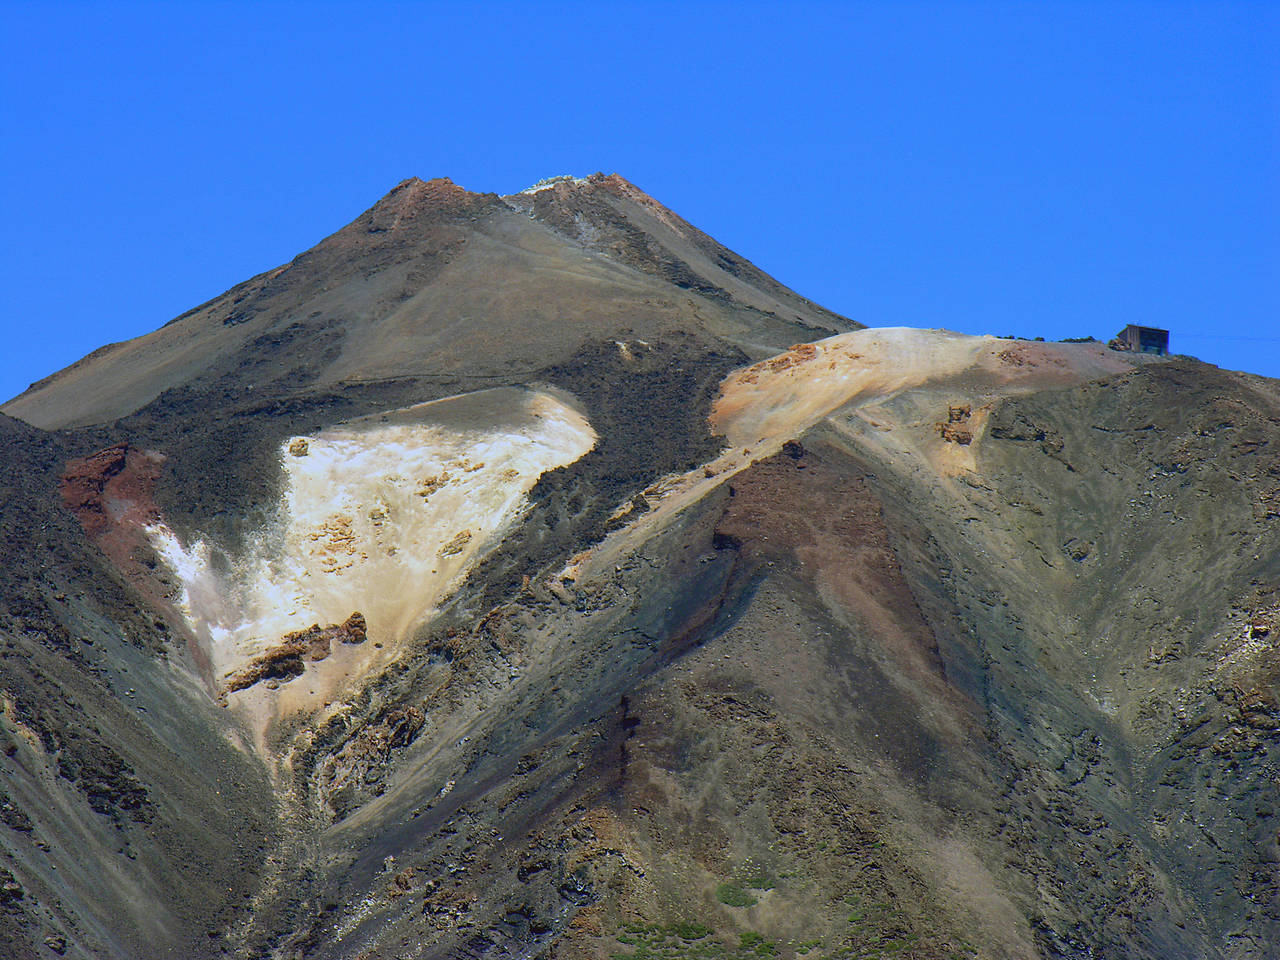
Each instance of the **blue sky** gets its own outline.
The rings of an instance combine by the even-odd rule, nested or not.
[[[1280,3],[614,3],[572,4],[278,3],[40,4],[9,0],[0,11],[0,286],[4,293],[0,392],[5,398],[102,344],[141,334],[250,275],[285,261],[350,220],[405,176],[448,176],[470,189],[508,193],[551,174],[617,171],[799,292],[868,325],[936,326],[977,333],[1109,337],[1128,321],[1170,327],[1175,349],[1223,366],[1280,375]]]

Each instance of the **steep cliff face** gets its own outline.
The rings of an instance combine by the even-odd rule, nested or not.
[[[618,177],[556,178],[510,198],[470,193],[446,181],[408,181],[320,246],[133,343],[100,352],[6,404],[5,441],[1,626],[0,921],[5,955],[107,957],[1031,957],[1270,958],[1280,937],[1280,667],[1280,396],[1275,383],[1194,363],[1117,354],[1096,344],[1042,344],[924,330],[862,330],[796,296]]]
[[[96,452],[79,437],[44,433],[0,416],[5,452],[0,474],[0,744],[0,829],[5,887],[0,906],[0,955],[18,958],[53,956],[196,956],[209,953],[208,931],[231,925],[246,902],[279,835],[268,771],[233,745],[240,733],[198,683],[181,624],[166,601],[168,577],[136,531],[137,504],[154,464],[146,454],[126,446]]]

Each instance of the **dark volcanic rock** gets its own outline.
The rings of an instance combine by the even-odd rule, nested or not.
[[[1266,960],[1280,941],[1280,657],[1280,393],[1276,383],[1180,360],[1113,354],[1098,346],[980,340],[936,332],[866,331],[810,343],[857,326],[789,291],[619,177],[593,174],[505,198],[414,178],[322,243],[137,340],[104,348],[6,403],[0,427],[0,955],[19,958],[683,957],[1108,958]],[[552,470],[498,470],[494,457],[579,442]],[[429,531],[395,524],[428,501],[445,503]],[[341,529],[343,563],[307,566]],[[348,466],[385,478],[368,491],[342,479]],[[310,502],[283,468],[315,470]],[[371,453],[356,440],[412,426]],[[229,644],[246,623],[250,656]],[[477,506],[502,520],[482,533]]]

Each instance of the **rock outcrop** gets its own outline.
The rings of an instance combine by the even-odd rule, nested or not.
[[[264,681],[288,682],[302,675],[307,664],[321,661],[329,657],[334,641],[345,644],[363,644],[367,638],[367,625],[364,617],[358,610],[341,623],[324,627],[314,624],[306,629],[285,635],[280,642],[253,659],[246,667],[224,677],[223,688],[225,693],[237,692]]]
[[[1280,658],[1280,388],[1273,381],[1090,343],[1045,343],[902,328],[863,329],[795,295],[618,176],[554,178],[509,198],[470,192],[447,180],[409,180],[319,245],[132,342],[109,346],[8,402],[0,422],[0,955],[142,960],[224,958],[680,957],[1271,960],[1280,941]]]

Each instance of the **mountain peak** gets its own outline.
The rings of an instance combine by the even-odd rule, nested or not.
[[[352,224],[376,232],[396,226],[406,217],[413,217],[422,212],[459,213],[472,207],[484,195],[472,192],[456,184],[447,176],[424,181],[416,176],[402,180]]]
[[[503,379],[513,370],[538,370],[566,362],[588,343],[693,336],[712,352],[728,351],[759,359],[796,342],[858,326],[798,296],[616,174],[595,173],[585,177],[557,176],[508,197],[470,191],[447,178],[405,178],[351,222],[282,266],[251,278],[137,341],[112,346],[38,383],[3,409],[40,427],[109,421],[132,412],[167,390],[184,385],[239,391],[295,376],[315,388],[331,389],[350,380],[444,375]]]
[[[861,329],[800,297],[616,174],[552,178],[508,197],[410,177],[334,235],[143,337],[105,348],[34,386],[0,411],[0,956],[218,960],[231,956],[574,957],[862,955],[892,943],[916,956],[1264,959],[1280,939],[1274,875],[1280,714],[1279,384],[1161,355],[904,328]]]
[[[509,197],[538,195],[549,191],[558,196],[562,196],[579,191],[593,192],[598,190],[635,197],[642,196],[655,203],[651,197],[639,188],[616,172],[608,174],[599,171],[582,177],[569,174],[554,175],[541,180]]]

